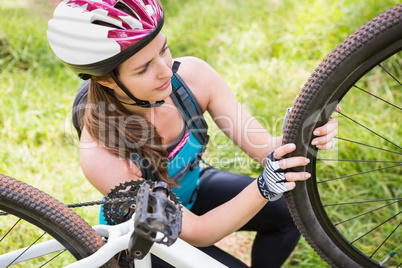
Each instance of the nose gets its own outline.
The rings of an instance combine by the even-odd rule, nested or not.
[[[166,57],[159,57],[158,66],[158,78],[163,79],[169,78],[173,75],[172,70],[172,60],[171,58],[167,59]]]

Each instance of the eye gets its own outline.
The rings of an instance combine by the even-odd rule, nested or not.
[[[144,67],[145,68],[136,74],[138,75],[142,75],[143,74],[148,70],[149,64],[148,64]]]
[[[165,46],[164,46],[160,53],[161,54],[165,53],[169,48],[169,46],[167,45]]]
[[[141,75],[145,73],[147,71],[150,64],[149,62],[141,71],[137,73],[137,75]],[[160,52],[160,55],[163,55],[169,48],[169,46],[167,45],[165,45]]]

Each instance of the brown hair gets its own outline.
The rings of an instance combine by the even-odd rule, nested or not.
[[[128,166],[132,160],[136,160],[135,152],[137,152],[142,160],[146,159],[155,172],[158,178],[173,186],[176,184],[170,177],[167,170],[168,154],[166,150],[162,147],[163,138],[158,134],[154,125],[141,116],[130,114],[128,110],[117,100],[113,90],[100,84],[99,81],[111,81],[109,74],[101,77],[92,77],[89,84],[88,97],[88,103],[84,117],[84,124],[91,137],[111,153],[125,160]]]

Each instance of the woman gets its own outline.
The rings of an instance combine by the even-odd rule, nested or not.
[[[56,8],[53,19],[49,21],[48,39],[53,51],[62,61],[82,78],[88,80],[81,88],[75,103],[76,126],[80,136],[80,158],[82,169],[87,179],[104,195],[121,182],[142,179],[159,179],[170,184],[183,205],[183,217],[181,238],[206,252],[230,267],[246,267],[243,263],[212,245],[232,232],[239,230],[257,231],[252,251],[252,267],[280,267],[294,248],[300,236],[288,212],[282,193],[293,189],[296,181],[303,181],[311,176],[306,172],[283,172],[290,168],[307,165],[308,159],[303,157],[281,158],[295,149],[294,143],[281,146],[282,137],[272,137],[238,102],[218,73],[206,63],[194,57],[185,57],[173,60],[165,37],[160,31],[163,24],[163,11],[157,0],[65,0]],[[221,171],[212,168],[200,169],[199,162],[208,141],[207,126],[202,115],[207,110],[222,131],[227,135],[243,150],[265,168],[257,179]],[[336,133],[337,122],[332,118],[327,124],[315,130],[313,144],[322,149],[328,149],[335,144],[332,140]]]

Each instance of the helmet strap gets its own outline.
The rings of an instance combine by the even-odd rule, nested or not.
[[[127,105],[136,106],[144,108],[150,108],[157,107],[161,106],[165,101],[164,100],[158,101],[155,102],[157,103],[152,103],[152,105],[149,101],[141,100],[132,95],[130,91],[118,80],[113,70],[109,74],[120,89],[122,89],[125,94],[131,99],[135,102],[133,103],[129,103],[123,102],[119,100],[122,103]]]

